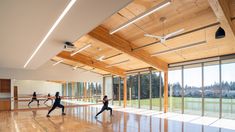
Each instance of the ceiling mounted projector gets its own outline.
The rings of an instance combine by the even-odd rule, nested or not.
[[[70,42],[66,41],[65,44],[66,45],[70,46],[74,46],[74,44]]]
[[[218,39],[224,38],[225,36],[225,32],[223,28],[219,27],[216,32],[215,34],[215,38]]]
[[[66,51],[70,51],[70,52],[75,50],[76,48],[73,43],[67,41],[65,42],[64,43],[64,50]]]

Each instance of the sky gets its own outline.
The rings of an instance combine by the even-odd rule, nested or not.
[[[190,86],[194,86],[201,87],[202,82],[201,67],[197,67],[195,68],[185,69],[184,72],[184,84]],[[204,69],[204,86],[208,86],[215,83],[216,81],[218,84],[219,80],[219,65],[214,65],[210,66],[205,66]],[[234,81],[235,83],[235,63],[231,63],[227,64],[222,64],[222,81],[227,81],[229,82]],[[180,82],[181,84],[181,75],[182,71],[180,70],[176,70],[174,71],[169,71],[169,83],[173,83]]]

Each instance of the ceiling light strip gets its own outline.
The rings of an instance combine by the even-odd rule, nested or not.
[[[103,61],[105,56],[101,56],[96,60],[100,61]]]
[[[110,67],[122,64],[123,63],[130,61],[129,59],[127,60],[126,60],[119,62],[108,65],[107,68]]]
[[[90,44],[87,45],[76,51],[72,53],[71,52],[71,56],[73,56],[78,53],[90,47],[92,45]]]
[[[171,52],[179,50],[182,50],[187,48],[191,48],[195,46],[197,46],[208,42],[206,41],[201,41],[199,42],[194,43],[187,45],[178,47],[167,50],[157,52],[152,54],[151,56],[156,56],[161,54],[165,54]]]
[[[130,25],[147,16],[165,7],[171,3],[171,0],[166,0],[156,6],[147,11],[142,13],[131,19],[125,23],[114,29],[110,31],[110,34],[115,34],[113,33],[117,32],[122,29],[129,26]]]
[[[58,61],[52,65],[54,66],[64,61],[63,59],[59,61]]]
[[[70,2],[59,17],[53,25],[49,31],[37,47],[33,53],[27,61],[24,66],[25,69],[26,67],[32,59],[36,54],[38,51],[42,46],[53,31],[63,18],[70,9],[74,4],[76,1],[77,0],[71,0]]]

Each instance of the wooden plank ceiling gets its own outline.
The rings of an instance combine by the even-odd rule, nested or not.
[[[87,70],[91,70],[100,74],[118,74],[116,68],[120,72],[142,68],[153,67],[162,71],[167,70],[167,64],[191,60],[215,56],[235,53],[234,26],[235,28],[235,4],[234,0],[172,0],[170,5],[150,15],[111,35],[106,33],[126,22],[139,14],[144,12],[163,1],[164,0],[134,0],[134,1],[106,20],[103,23],[86,35],[73,42],[76,46],[79,49],[90,43],[92,46],[79,53],[81,55],[89,58],[94,62],[92,65],[88,65],[84,62],[78,61],[61,56],[61,53],[56,57],[51,60],[57,61],[64,57],[65,59],[64,63],[73,66],[77,66]],[[185,30],[177,36],[168,39],[163,45],[159,40],[147,37],[143,37],[145,33],[159,35],[167,34],[183,28]],[[219,26],[223,27],[227,33],[225,38],[219,39],[215,39],[215,33]],[[219,7],[226,8],[216,12],[213,5],[213,1],[223,1]],[[155,56],[151,56],[151,54],[163,51],[170,50],[173,49],[177,49],[178,50],[171,51]],[[102,64],[105,68],[99,68],[100,62],[96,60],[103,55],[104,57]],[[186,48],[177,48],[193,44],[198,42],[203,42],[199,45]],[[159,21],[161,17],[167,17],[163,28],[163,23]],[[224,19],[228,20],[230,25],[224,25]],[[222,13],[224,16],[217,18]],[[106,29],[104,31],[98,29]],[[119,41],[116,40],[118,36]],[[117,63],[122,62],[124,63],[117,64]],[[75,59],[78,55],[74,56]],[[220,25],[218,21],[222,23]],[[106,68],[111,66],[112,68]]]

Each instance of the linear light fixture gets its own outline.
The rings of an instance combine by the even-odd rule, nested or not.
[[[92,45],[90,44],[89,44],[85,46],[76,51],[72,53],[71,52],[71,56],[73,56],[78,53],[90,47]]]
[[[103,61],[105,56],[101,56],[96,60],[100,61]]]
[[[77,65],[73,67],[73,70],[75,70],[79,67]]]
[[[76,1],[77,0],[71,0],[70,2],[59,17],[50,29],[46,35],[42,40],[35,50],[34,51],[33,53],[27,61],[24,66],[25,69],[26,67],[32,59],[36,54],[38,51],[42,46],[50,35],[54,30],[56,27],[67,13],[74,4]]]
[[[167,0],[163,1],[163,2],[159,4],[147,11],[142,13],[131,19],[125,23],[114,29],[110,31],[110,34],[113,34],[118,31],[126,27],[127,27],[133,23],[134,23],[147,16],[165,7],[171,3],[171,0]]]
[[[171,52],[184,49],[190,48],[203,44],[208,42],[204,40],[204,41],[197,42],[183,46],[178,47],[167,50],[161,51],[151,54],[151,56],[156,56],[161,54],[165,54]]]
[[[111,64],[105,67],[108,67],[106,68],[119,65],[126,62],[131,61],[129,59],[119,62]]]
[[[58,61],[52,65],[54,66],[64,61],[62,58],[60,61]]]

